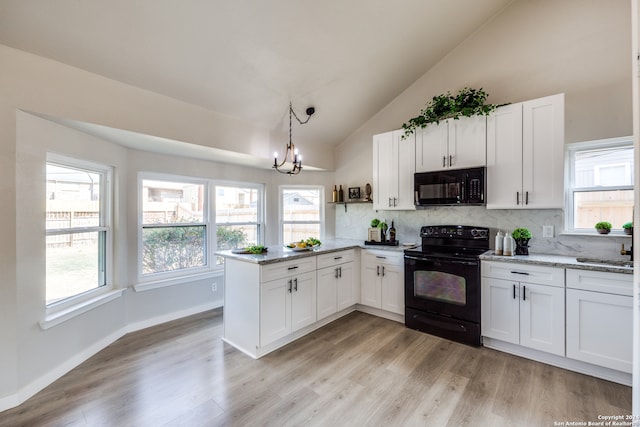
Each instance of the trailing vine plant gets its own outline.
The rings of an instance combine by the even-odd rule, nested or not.
[[[403,123],[402,127],[404,130],[403,138],[406,138],[420,128],[424,128],[429,124],[434,123],[438,124],[439,122],[450,118],[457,119],[462,116],[467,117],[475,115],[488,115],[499,106],[492,104],[485,104],[488,95],[482,88],[476,89],[465,87],[454,96],[448,92],[445,94],[434,96],[430,102],[421,111],[419,116],[409,119],[408,123]]]

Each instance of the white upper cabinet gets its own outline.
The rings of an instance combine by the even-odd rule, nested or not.
[[[373,206],[375,210],[415,210],[413,182],[415,170],[415,139],[414,134],[402,140],[403,130],[397,130],[380,134],[374,135],[373,140]]]
[[[563,208],[564,204],[564,93],[501,107],[490,115],[487,122],[487,209],[528,209]]]
[[[456,169],[485,166],[486,162],[486,116],[473,116],[471,117],[462,117],[458,119],[449,119],[438,124],[430,124],[425,128],[416,131],[416,172],[426,172],[447,169]]]

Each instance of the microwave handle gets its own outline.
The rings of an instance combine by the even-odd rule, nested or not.
[[[466,179],[463,180],[461,184],[462,200],[462,201],[466,202],[467,201],[466,192],[466,184],[468,180],[468,175],[466,175]]]

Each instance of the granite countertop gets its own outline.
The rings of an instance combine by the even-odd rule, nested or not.
[[[541,254],[532,254],[525,256],[521,255],[511,256],[505,256],[495,255],[494,251],[490,250],[480,256],[480,260],[505,262],[551,266],[565,268],[571,268],[596,271],[612,272],[617,273],[633,274],[634,268],[630,266],[621,266],[590,262],[578,262],[576,257]]]
[[[267,264],[280,262],[328,253],[355,248],[370,249],[377,249],[395,251],[404,251],[405,247],[399,246],[373,245],[365,245],[364,241],[347,239],[336,239],[334,240],[326,240],[318,247],[314,249],[303,251],[295,251],[276,245],[268,245],[268,253],[260,254],[233,254],[230,250],[215,252],[215,255],[231,259],[239,260],[257,264]]]

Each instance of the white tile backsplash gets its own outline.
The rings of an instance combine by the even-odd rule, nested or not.
[[[466,225],[487,227],[491,229],[490,245],[493,249],[494,237],[498,230],[511,231],[518,227],[527,227],[534,235],[530,242],[530,253],[572,256],[583,256],[613,259],[629,259],[619,254],[622,242],[627,250],[632,240],[627,237],[591,235],[587,236],[562,235],[563,225],[563,211],[559,209],[529,210],[488,210],[484,207],[472,206],[437,207],[412,211],[374,211],[370,204],[354,204],[349,206],[346,213],[340,204],[336,206],[336,237],[362,240],[366,240],[367,230],[373,217],[385,221],[389,224],[394,220],[398,239],[402,242],[420,242],[419,233],[420,227],[424,225]],[[551,238],[542,238],[542,228],[546,224],[554,227],[555,236]]]

